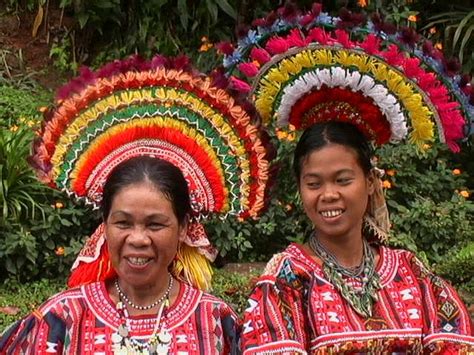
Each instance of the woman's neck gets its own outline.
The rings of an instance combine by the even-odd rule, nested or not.
[[[350,237],[326,238],[322,238],[317,235],[316,234],[316,238],[319,238],[319,241],[326,250],[335,256],[338,262],[341,266],[346,268],[353,267],[360,265],[363,257],[363,242],[362,235],[359,237]]]

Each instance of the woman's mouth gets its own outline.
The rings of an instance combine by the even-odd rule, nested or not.
[[[321,211],[320,213],[323,217],[328,218],[332,218],[336,217],[340,215],[344,212],[342,209],[336,209],[334,210],[329,210]]]
[[[129,257],[125,259],[127,259],[129,263],[135,266],[142,266],[148,263],[151,259],[152,258],[134,257]]]

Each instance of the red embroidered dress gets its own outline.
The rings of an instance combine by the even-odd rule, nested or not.
[[[469,315],[454,289],[440,278],[430,273],[414,255],[408,251],[379,247],[380,257],[377,267],[381,280],[382,288],[378,293],[379,301],[375,304],[373,317],[366,319],[357,314],[324,277],[322,267],[312,260],[299,245],[292,244],[282,253],[275,255],[269,263],[264,274],[260,279],[249,300],[250,306],[245,312],[242,334],[242,346],[245,354],[295,353],[308,354],[365,353],[387,354],[398,353],[416,353],[468,354],[474,351],[474,340]],[[357,280],[347,280],[356,284]]]
[[[53,353],[68,354],[113,354],[111,337],[120,324],[120,316],[106,290],[104,283],[98,282],[62,292],[51,298],[36,311],[7,330],[0,340],[0,354],[49,354]],[[236,351],[236,315],[227,304],[215,297],[194,288],[181,282],[180,293],[172,306],[168,308],[165,319],[168,329],[173,336],[169,354],[228,354]],[[131,336],[147,341],[155,328],[156,316],[151,317],[131,317]]]

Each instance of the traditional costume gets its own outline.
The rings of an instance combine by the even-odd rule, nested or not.
[[[56,109],[49,112],[34,148],[32,162],[42,181],[96,207],[100,206],[103,186],[113,168],[127,159],[139,156],[151,156],[171,162],[181,170],[188,184],[193,214],[186,238],[169,270],[180,283],[179,295],[172,306],[160,299],[160,312],[151,316],[129,317],[123,304],[129,301],[116,284],[122,302],[114,303],[108,295],[104,282],[117,277],[108,256],[107,242],[102,224],[87,242],[74,265],[68,285],[72,288],[53,297],[30,315],[7,330],[0,339],[0,352],[8,354],[28,353],[109,354],[223,354],[237,352],[238,321],[235,312],[221,300],[204,292],[210,285],[211,269],[208,262],[216,256],[216,251],[210,244],[199,221],[209,215],[247,217],[256,217],[266,204],[269,175],[269,148],[263,132],[242,100],[232,97],[225,89],[227,82],[221,77],[205,77],[191,68],[186,57],[171,59],[158,56],[147,62],[137,57],[108,64],[96,71],[84,69],[80,75],[59,91]]]
[[[408,141],[423,149],[436,138],[445,143],[454,151],[460,150],[458,142],[473,130],[474,109],[470,101],[471,87],[444,58],[441,52],[428,42],[418,43],[419,37],[413,29],[404,29],[400,32],[377,16],[368,21],[362,15],[343,10],[338,18],[321,11],[321,4],[315,4],[310,12],[302,13],[291,3],[253,22],[253,27],[240,38],[236,46],[221,43],[220,48],[225,54],[224,64],[230,74],[234,87],[254,98],[257,110],[268,125],[292,125],[297,129],[303,129],[315,123],[334,120],[352,123],[376,145]],[[370,196],[368,209],[364,221],[364,256],[361,266],[352,270],[339,265],[336,258],[323,248],[315,236],[311,236],[309,246],[318,257],[319,263],[309,255],[305,247],[293,244],[270,261],[250,297],[248,309],[243,313],[242,348],[244,354],[315,354],[364,353],[377,354],[426,353],[461,354],[474,353],[473,330],[469,315],[454,289],[444,281],[427,270],[413,254],[403,250],[393,250],[383,245],[387,238],[390,223],[381,185],[377,184],[377,191]],[[372,249],[378,250],[379,259],[377,263]]]

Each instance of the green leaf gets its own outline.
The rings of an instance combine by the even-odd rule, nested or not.
[[[90,17],[89,13],[82,12],[77,15],[77,19],[79,23],[80,29],[83,29],[86,25]]]
[[[180,14],[180,21],[182,26],[184,30],[187,30],[188,26],[189,15],[187,5],[186,0],[178,0],[177,7]]]
[[[470,19],[474,17],[474,11],[471,11],[471,12],[467,14],[459,24],[457,27],[456,31],[453,38],[453,43],[452,48],[454,49],[456,46],[462,32],[465,26],[468,22]]]

